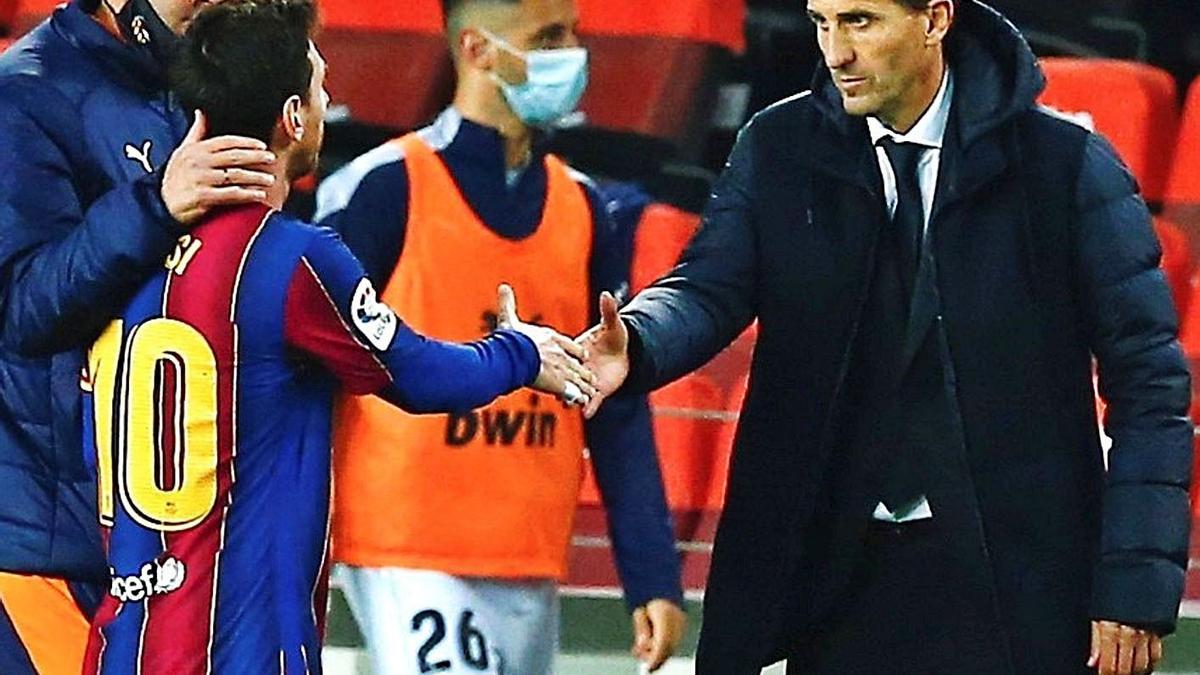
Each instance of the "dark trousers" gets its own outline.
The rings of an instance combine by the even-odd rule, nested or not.
[[[0,604],[0,671],[6,675],[38,675],[25,646],[16,631],[2,604]]]
[[[787,675],[850,675],[986,675],[1007,673],[1002,642],[993,618],[965,598],[963,572],[948,554],[934,520],[895,525],[875,522],[870,526],[862,562],[842,598],[835,603],[835,609],[802,633],[788,661]]]

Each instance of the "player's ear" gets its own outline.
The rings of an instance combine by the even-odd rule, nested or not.
[[[458,44],[460,59],[479,70],[489,71],[494,68],[497,57],[495,45],[481,30],[474,28],[466,28],[460,34]]]
[[[295,143],[303,140],[305,131],[304,117],[302,113],[303,103],[299,95],[293,95],[284,102],[281,121],[283,130],[288,139]]]

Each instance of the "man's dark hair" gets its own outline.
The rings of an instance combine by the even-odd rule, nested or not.
[[[187,111],[200,109],[207,117],[209,136],[232,134],[253,137],[269,143],[284,102],[294,94],[307,101],[313,67],[308,58],[310,37],[317,18],[313,0],[229,0],[200,11],[187,31],[171,69],[172,88]]]
[[[464,26],[461,22],[461,14],[463,9],[471,5],[482,4],[505,5],[519,5],[522,0],[442,0],[443,15],[446,26],[446,33],[450,40],[454,42]]]
[[[899,1],[913,9],[923,9],[927,7],[932,0],[901,0]],[[961,0],[951,0],[956,8],[961,4]]]

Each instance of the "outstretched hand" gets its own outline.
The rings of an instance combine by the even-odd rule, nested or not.
[[[541,366],[538,377],[531,386],[537,390],[556,395],[569,405],[585,405],[596,393],[595,376],[583,363],[586,357],[586,348],[550,328],[522,322],[517,313],[514,292],[508,284],[500,284],[498,291],[497,327],[521,333],[533,341],[538,350]]]
[[[600,302],[601,323],[577,338],[576,342],[584,347],[587,353],[586,364],[595,375],[596,392],[584,408],[584,416],[589,419],[594,416],[605,399],[619,389],[629,374],[630,364],[628,355],[629,335],[628,329],[619,318],[617,300],[608,291],[601,293]]]

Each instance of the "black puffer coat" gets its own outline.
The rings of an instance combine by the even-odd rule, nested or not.
[[[930,229],[938,267],[937,282],[969,477],[953,509],[937,515],[961,530],[965,561],[990,587],[1010,673],[1079,673],[1087,657],[1089,619],[1102,618],[1171,631],[1184,585],[1189,524],[1188,491],[1192,436],[1189,377],[1177,338],[1177,320],[1159,263],[1160,250],[1134,181],[1104,140],[1034,105],[1044,80],[1026,43],[1009,23],[981,2],[965,1],[947,47],[957,86]],[[813,90],[762,111],[743,131],[705,215],[703,226],[676,269],[633,301],[623,314],[633,332],[631,389],[657,387],[705,363],[757,317],[760,331],[708,587],[697,672],[703,675],[749,675],[785,654],[794,634],[787,615],[797,588],[793,574],[808,551],[804,538],[835,442],[830,431],[862,313],[877,235],[883,223],[877,167],[864,120],[846,116],[826,71],[821,70]],[[1113,445],[1106,472],[1097,435],[1092,389],[1092,360],[1097,361]]]

